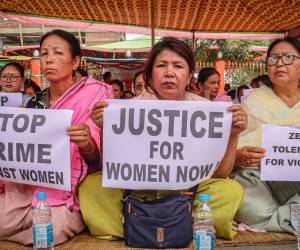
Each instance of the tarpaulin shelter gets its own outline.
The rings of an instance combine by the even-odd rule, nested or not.
[[[2,0],[0,3],[0,8],[2,15],[17,20],[25,22],[38,22],[59,25],[60,21],[55,19],[59,18],[64,19],[68,19],[68,24],[77,27],[110,31],[124,32],[146,34],[151,34],[151,28],[155,28],[155,33],[162,36],[171,35],[178,37],[224,39],[270,39],[283,36],[287,34],[294,35],[300,34],[300,0],[294,0],[200,0],[89,0]],[[38,17],[45,17],[48,19],[42,18],[36,18],[28,17],[28,15]]]

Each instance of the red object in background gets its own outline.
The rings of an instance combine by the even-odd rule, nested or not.
[[[31,79],[36,82],[40,87],[41,84],[41,80],[40,76],[41,74],[40,65],[40,61],[38,59],[34,59],[30,61],[31,69],[31,75],[32,75]],[[39,75],[36,77],[34,76]]]
[[[220,86],[218,94],[218,96],[220,96],[224,94],[224,85],[225,69],[225,61],[217,61],[216,64],[216,69],[220,74],[221,77],[220,82]]]

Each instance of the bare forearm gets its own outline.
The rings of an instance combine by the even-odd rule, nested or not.
[[[237,135],[233,135],[235,136],[230,136],[227,148],[225,154],[213,176],[215,178],[227,178],[230,174],[231,173],[234,166],[235,158],[236,154],[236,150],[239,136]]]

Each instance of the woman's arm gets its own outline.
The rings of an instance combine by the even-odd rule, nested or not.
[[[225,154],[218,167],[213,176],[215,178],[227,178],[230,174],[232,171],[234,165],[236,153],[236,149],[238,142],[239,135],[234,135],[236,136],[230,136],[229,140]]]
[[[233,170],[236,154],[236,150],[240,133],[247,128],[247,115],[239,105],[235,105],[230,107],[227,110],[232,112],[232,121],[231,132],[229,140],[225,154],[218,167],[213,176],[213,177],[218,178],[227,178]]]

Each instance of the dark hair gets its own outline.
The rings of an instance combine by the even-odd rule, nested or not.
[[[230,89],[232,90],[228,91],[227,95],[231,97],[231,98],[233,101],[236,97],[237,90],[235,89]]]
[[[58,36],[67,42],[69,46],[72,57],[73,58],[75,58],[77,56],[81,57],[81,50],[79,42],[73,34],[63,30],[56,29],[49,32],[48,32],[42,36],[40,43],[40,47],[41,47],[45,39],[49,37],[54,35]]]
[[[133,79],[133,84],[135,89],[136,82],[136,78],[140,75],[142,74],[144,78],[144,74],[143,70],[139,71],[135,74],[135,75]]]
[[[88,72],[87,71],[83,69],[78,67],[76,71],[83,77],[88,77]]]
[[[157,42],[151,50],[149,59],[148,60],[146,66],[144,70],[144,76],[146,88],[151,86],[150,85],[150,84],[152,76],[152,71],[154,63],[156,58],[163,50],[168,49],[175,52],[179,55],[185,59],[189,67],[189,71],[191,74],[194,72],[195,66],[195,58],[190,46],[174,37],[164,37],[158,42]]]
[[[121,81],[117,79],[113,79],[109,84],[110,85],[114,84],[118,86],[120,89],[122,93],[124,90],[124,85]]]
[[[220,76],[220,73],[214,68],[210,67],[207,67],[203,68],[199,71],[198,76],[198,84],[202,85],[210,76],[216,74]]]
[[[272,83],[268,75],[264,74],[262,75],[261,75],[257,77],[252,79],[250,83],[251,87],[255,88],[259,88],[260,87],[259,82],[263,82],[265,84],[263,85],[270,86],[272,85]]]
[[[1,76],[2,74],[2,73],[4,70],[5,69],[10,66],[12,66],[16,68],[20,74],[21,77],[23,78],[25,74],[24,71],[24,67],[20,64],[16,62],[12,62],[7,64],[1,69],[0,74]]]
[[[108,71],[103,74],[103,79],[105,79],[111,77],[111,72]]]
[[[298,38],[292,37],[287,37],[285,38],[277,39],[272,42],[269,47],[267,53],[267,57],[269,57],[272,50],[276,45],[282,42],[286,42],[292,45],[298,52],[300,55],[300,40],[299,42]]]
[[[31,79],[27,79],[27,77],[24,82],[24,90],[26,90],[26,88],[31,87],[32,87],[35,92],[35,93],[40,92],[41,92],[41,89],[36,82]]]
[[[125,96],[127,94],[133,95],[131,96],[133,97],[136,95],[130,90],[125,90],[122,95],[121,98],[122,99],[126,99]]]
[[[264,74],[262,75],[261,75],[257,77],[258,81],[264,82],[263,83],[267,86],[271,86],[272,83],[268,75]]]

